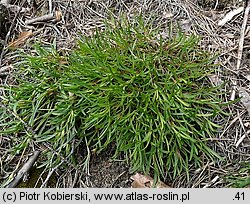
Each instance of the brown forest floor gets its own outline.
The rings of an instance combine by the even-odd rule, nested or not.
[[[80,34],[90,35],[96,27],[100,28],[104,27],[103,20],[110,18],[110,14],[116,19],[125,14],[132,19],[137,13],[146,16],[155,16],[157,24],[161,25],[162,29],[166,28],[170,21],[178,22],[182,29],[188,34],[193,33],[201,37],[201,46],[213,53],[220,53],[217,60],[222,71],[211,77],[211,83],[218,83],[222,81],[229,81],[224,91],[227,93],[224,100],[228,101],[235,89],[235,98],[239,96],[238,92],[243,89],[249,91],[250,69],[250,16],[248,19],[245,30],[243,51],[239,45],[242,38],[242,27],[244,20],[244,1],[236,0],[221,0],[217,1],[205,0],[169,0],[165,1],[157,0],[134,1],[128,0],[91,0],[79,1],[63,0],[59,1],[55,0],[48,1],[36,0],[36,5],[30,4],[24,0],[13,2],[13,5],[29,9],[20,11],[9,7],[9,21],[6,25],[8,33],[5,38],[1,41],[4,46],[1,52],[0,63],[0,83],[11,83],[12,66],[18,66],[18,48],[28,53],[32,53],[32,46],[36,41],[46,45],[54,43],[58,50],[65,51],[71,50],[75,45],[76,41]],[[199,169],[190,168],[190,181],[187,180],[185,173],[172,181],[164,181],[173,187],[226,187],[230,184],[223,179],[227,175],[238,175],[242,162],[250,163],[250,139],[249,135],[250,119],[245,104],[239,102],[229,107],[230,116],[227,121],[223,121],[223,128],[210,145],[215,151],[226,157],[226,161],[204,162],[204,166]],[[122,159],[118,161],[111,161],[112,149],[101,155],[92,157],[88,169],[81,167],[68,167],[66,171],[61,167],[48,170],[53,172],[50,182],[46,183],[47,172],[40,170],[31,171],[27,182],[20,185],[22,187],[33,187],[37,181],[36,187],[42,185],[56,187],[130,187],[132,182],[130,178],[129,167]],[[31,147],[20,155],[13,156],[8,154],[8,149],[11,145],[11,137],[0,137],[0,164],[1,168],[0,183],[4,181],[24,163],[29,155],[35,150]],[[240,11],[223,25],[218,25],[227,13],[236,9]],[[39,22],[30,23],[30,19],[50,14],[50,19]],[[37,144],[36,148],[42,150],[44,147]],[[79,157],[83,156],[80,151]]]

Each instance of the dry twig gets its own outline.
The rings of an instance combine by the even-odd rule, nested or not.
[[[19,171],[17,175],[16,176],[13,181],[12,181],[8,184],[7,188],[12,188],[16,187],[23,177],[23,176],[28,174],[29,171],[33,165],[36,161],[40,153],[40,151],[35,151],[34,153],[29,159],[23,166]]]
[[[247,0],[246,7],[245,9],[243,21],[241,30],[239,44],[237,60],[236,71],[239,71],[241,63],[243,50],[245,35],[246,27],[248,19],[248,17],[250,9],[250,0]],[[237,82],[235,79],[233,82],[232,91],[231,95],[230,100],[234,100],[235,99],[236,91]]]
[[[26,21],[25,24],[27,25],[37,23],[45,22],[53,20],[58,21],[60,21],[61,17],[61,13],[60,11],[56,11],[55,14],[51,13],[47,15],[45,15],[32,19]]]
[[[244,9],[244,7],[239,7],[239,8],[229,12],[230,13],[227,13],[225,17],[217,23],[219,24],[217,25],[222,26],[224,25],[229,21],[235,16],[241,13]]]
[[[219,176],[218,175],[214,177],[210,182],[206,184],[203,188],[208,188],[209,187],[219,179]]]

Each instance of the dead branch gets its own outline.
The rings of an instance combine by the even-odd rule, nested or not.
[[[29,159],[23,166],[19,171],[17,175],[16,176],[13,181],[11,181],[7,187],[8,188],[12,188],[16,187],[23,177],[24,175],[28,174],[29,171],[37,159],[40,153],[40,151],[35,151],[34,153]]]

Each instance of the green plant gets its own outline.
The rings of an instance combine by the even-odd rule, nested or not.
[[[77,49],[66,55],[59,54],[55,49],[36,46],[36,54],[25,56],[23,63],[16,71],[15,78],[17,85],[12,85],[6,88],[6,96],[1,98],[7,107],[22,119],[24,123],[3,109],[1,111],[3,134],[17,133],[20,145],[15,147],[17,151],[23,148],[33,141],[50,143],[57,152],[66,157],[71,151],[71,144],[74,138],[83,139],[90,150],[97,152],[104,151],[111,143],[116,145],[115,157],[123,152],[130,163],[133,171],[139,170],[148,173],[152,168],[156,176],[163,176],[167,173],[172,176],[176,176],[184,170],[188,172],[188,166],[191,162],[197,165],[201,164],[201,154],[209,158],[213,158],[218,155],[207,146],[206,142],[211,137],[218,127],[212,120],[216,116],[222,113],[219,88],[211,86],[207,79],[207,75],[213,72],[216,67],[209,53],[200,49],[198,45],[199,39],[194,36],[187,37],[180,32],[173,34],[170,28],[169,39],[157,38],[159,31],[139,20],[133,24],[123,21],[108,26],[103,32],[96,30],[95,36],[82,38]],[[26,122],[36,133],[35,137],[24,126]],[[55,160],[59,162],[60,158],[50,158],[47,163]],[[85,148],[82,142],[80,148]]]
[[[250,187],[250,164],[248,163],[241,163],[242,167],[240,169],[237,174],[233,174],[225,176],[224,180],[230,187],[239,188]]]

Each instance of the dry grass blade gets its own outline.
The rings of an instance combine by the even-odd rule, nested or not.
[[[17,39],[11,42],[10,42],[8,46],[11,47],[15,47],[15,48],[19,46],[24,43],[25,43],[26,40],[32,36],[33,32],[31,30],[29,31],[25,31],[21,32]]]

